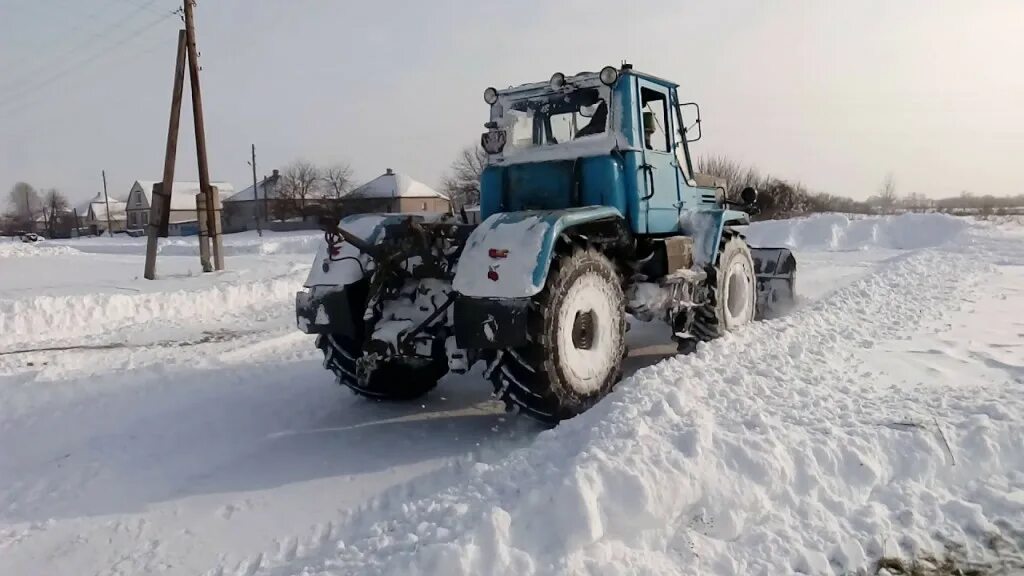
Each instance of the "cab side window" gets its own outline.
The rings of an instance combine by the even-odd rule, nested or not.
[[[641,118],[644,142],[645,148],[649,150],[670,153],[671,149],[669,136],[670,132],[667,99],[667,94],[659,91],[647,88],[641,88]]]

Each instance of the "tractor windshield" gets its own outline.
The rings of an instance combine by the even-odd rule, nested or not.
[[[598,88],[581,88],[571,91],[548,94],[510,101],[498,122],[507,132],[508,142],[506,152],[562,144],[590,136],[605,134],[608,122],[608,104]]]

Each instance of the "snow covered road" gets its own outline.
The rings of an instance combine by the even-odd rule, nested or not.
[[[998,228],[935,216],[858,221],[825,216],[755,227],[753,240],[796,246],[802,307],[791,315],[723,338],[686,357],[673,357],[654,326],[636,325],[631,334],[630,377],[596,409],[551,431],[502,413],[478,376],[451,377],[419,403],[388,405],[357,399],[333,385],[309,339],[293,330],[291,298],[313,251],[313,236],[239,237],[229,243],[231,273],[188,277],[197,264],[182,240],[167,246],[160,262],[168,277],[152,284],[138,279],[141,243],[93,240],[0,250],[0,574],[364,574],[696,573],[724,574],[839,573],[866,567],[882,555],[907,557],[963,545],[970,558],[1014,564],[1024,546],[1024,238],[1019,227]]]

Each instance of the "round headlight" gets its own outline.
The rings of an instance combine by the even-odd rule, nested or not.
[[[618,76],[618,72],[615,67],[609,66],[605,66],[600,72],[599,77],[602,83],[606,85],[610,86],[616,82]]]
[[[488,87],[484,93],[484,100],[488,105],[492,105],[497,102],[498,98],[497,90],[493,87]]]
[[[557,90],[561,88],[565,85],[565,77],[563,73],[557,72],[550,78],[550,85],[553,90]]]

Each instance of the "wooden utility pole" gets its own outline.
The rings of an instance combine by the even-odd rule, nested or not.
[[[194,130],[196,141],[198,168],[201,191],[206,196],[207,224],[212,242],[213,264],[215,270],[224,269],[222,238],[217,232],[217,209],[218,203],[215,199],[211,188],[208,165],[202,101],[199,77],[198,53],[194,21],[194,10],[195,0],[184,0],[184,16],[187,41],[187,49],[191,90],[193,110]],[[200,245],[202,253],[202,241]]]
[[[259,214],[260,210],[258,191],[255,149],[255,145],[252,143],[252,158],[251,162],[253,179],[254,195],[254,211],[256,223],[256,228],[259,236],[262,237],[262,233]],[[266,189],[264,189],[264,196],[266,196]]]
[[[178,36],[177,54],[172,94],[171,110],[166,144],[164,165],[161,184],[152,190],[144,277],[151,280],[155,279],[155,267],[158,245],[158,237],[167,233],[165,223],[169,218],[171,196],[174,177],[181,105],[183,94],[184,72],[186,56],[186,30],[180,30]]]
[[[108,227],[108,236],[112,236],[113,232],[113,227],[112,227],[110,210],[109,201],[107,190],[107,183],[105,174],[105,170],[102,171],[103,182],[104,196],[106,208],[106,212]]]

